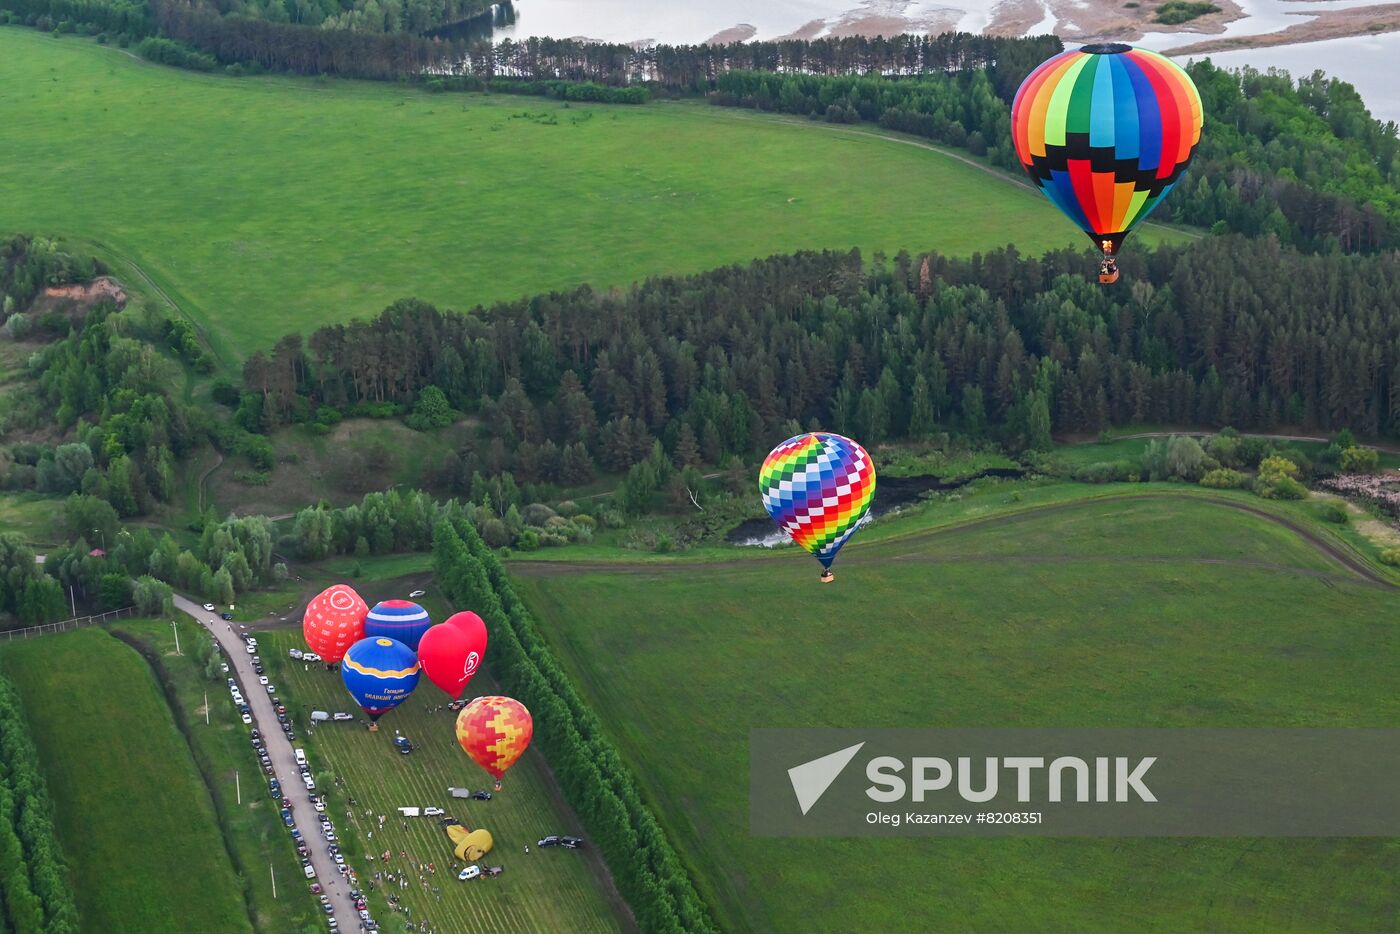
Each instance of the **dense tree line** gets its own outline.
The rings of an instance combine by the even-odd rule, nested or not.
[[[395,303],[376,319],[322,328],[302,348],[299,337],[282,342],[284,353],[251,358],[244,376],[272,412],[314,412],[318,406],[410,403],[432,385],[457,409],[479,414],[485,440],[464,446],[443,468],[447,487],[463,492],[478,473],[488,477],[510,471],[516,483],[584,484],[596,468],[623,472],[652,457],[657,441],[675,466],[721,465],[730,454],[748,458],[798,430],[818,426],[852,434],[870,444],[927,437],[939,430],[998,440],[1013,450],[1048,448],[1051,432],[1096,432],[1117,424],[1149,422],[1262,428],[1286,424],[1375,435],[1400,432],[1400,321],[1388,313],[1400,297],[1400,257],[1299,254],[1272,241],[1213,236],[1184,246],[1124,253],[1125,284],[1109,290],[1087,281],[1085,256],[1068,250],[1028,259],[1009,249],[967,259],[901,256],[866,267],[856,253],[798,253],[694,276],[651,279],[620,293],[599,294],[586,286],[457,315],[414,300]]]
[[[668,838],[645,803],[634,778],[598,718],[579,695],[539,633],[529,611],[516,595],[500,562],[469,522],[440,522],[434,536],[434,567],[436,578],[455,605],[474,608],[488,624],[492,649],[489,665],[504,691],[527,705],[537,725],[535,742],[544,753],[565,795],[597,845],[641,929],[650,932],[705,932],[716,928]]]
[[[16,534],[0,533],[0,629],[14,628],[35,625],[60,618],[69,605],[57,581],[43,572],[44,568],[37,563],[35,554]]]
[[[38,756],[23,715],[18,693],[9,679],[0,676],[0,887],[11,929],[17,934],[78,934],[79,921],[68,878],[66,864],[54,830],[51,815],[52,807],[38,761]]]

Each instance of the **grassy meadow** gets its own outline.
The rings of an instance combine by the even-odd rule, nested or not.
[[[819,587],[816,562],[792,549],[750,560],[547,567],[515,563],[515,578],[549,638],[618,741],[728,930],[893,930],[915,918],[931,929],[1116,931],[1144,924],[1170,930],[1365,930],[1391,926],[1400,907],[1391,879],[1400,868],[1400,851],[1381,840],[1088,839],[756,839],[747,833],[747,738],[750,727],[1051,726],[1400,726],[1399,591],[1370,584],[1286,528],[1198,497],[1158,490],[1144,498],[1108,498],[1064,485],[1016,492],[1002,484],[993,493],[931,507],[919,517],[877,524],[842,553],[834,586]],[[1279,512],[1346,547],[1300,508]],[[990,504],[1020,511],[1002,522]]]
[[[229,364],[289,332],[375,313],[394,299],[412,295],[453,308],[586,283],[604,287],[805,248],[936,249],[963,254],[1015,241],[1023,253],[1085,243],[1083,236],[1025,183],[924,148],[877,139],[871,132],[769,117],[693,102],[622,106],[571,104],[539,98],[428,93],[387,84],[202,75],[149,65],[122,50],[19,28],[0,28],[0,125],[5,127],[7,173],[0,173],[0,232],[48,232],[88,241],[103,255],[131,260],[204,328],[216,352]],[[1179,234],[1152,229],[1139,234],[1146,241]]]
[[[144,934],[183,934],[190,931],[252,932],[242,886],[229,857],[207,789],[150,668],[136,651],[101,629],[95,628],[0,645],[0,667],[18,686],[55,807],[55,825],[68,865],[84,932],[140,931]]]

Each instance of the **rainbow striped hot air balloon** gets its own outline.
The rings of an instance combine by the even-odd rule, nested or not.
[[[876,480],[873,462],[863,447],[851,439],[836,434],[817,432],[793,437],[779,445],[767,456],[760,471],[759,488],[766,510],[777,525],[799,545],[815,556],[823,566],[822,581],[828,582],[833,579],[830,566],[837,553],[869,511],[874,496]]]
[[[364,638],[352,645],[343,657],[341,668],[343,681],[347,690],[358,704],[369,716],[372,722],[404,701],[416,687],[420,677],[420,667],[414,651],[397,640],[380,636]]]
[[[1200,139],[1203,122],[1202,102],[1192,80],[1178,65],[1158,53],[1121,44],[1096,44],[1056,55],[1033,70],[1019,88],[1012,107],[1013,144],[1025,171],[1050,200],[1086,233],[1104,253],[1101,281],[1117,280],[1114,258],[1127,234],[1163,200],[1181,178]]]
[[[392,599],[378,603],[366,614],[364,631],[366,636],[384,636],[400,641],[416,652],[423,634],[433,625],[426,610],[421,606],[409,600]]]
[[[498,786],[503,775],[522,755],[530,743],[533,733],[532,716],[522,703],[509,697],[495,696],[477,697],[459,713],[455,727],[456,736],[460,746],[475,762],[495,778]]]

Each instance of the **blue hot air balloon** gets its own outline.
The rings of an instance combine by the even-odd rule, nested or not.
[[[416,652],[421,638],[433,624],[425,608],[411,601],[394,599],[380,602],[368,613],[365,622],[365,636],[385,636],[403,643]]]
[[[402,642],[382,636],[363,638],[352,645],[346,653],[341,664],[342,677],[348,692],[373,721],[398,705],[412,693],[420,679],[420,668],[415,652]]]

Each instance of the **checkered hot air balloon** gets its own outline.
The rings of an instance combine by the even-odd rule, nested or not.
[[[824,567],[823,582],[832,580],[830,566],[838,552],[869,511],[875,491],[876,479],[873,463],[867,451],[853,440],[836,434],[817,432],[793,437],[779,445],[767,456],[760,471],[759,488],[766,510],[777,525],[799,545],[815,556]]]
[[[1127,234],[1167,196],[1187,169],[1201,136],[1204,115],[1200,96],[1190,77],[1176,63],[1157,53],[1119,43],[1090,45],[1058,54],[1031,71],[1018,90],[1010,114],[1013,144],[1025,171],[1050,200],[1094,241],[1112,275],[1106,277],[1101,266],[1101,281],[1117,279],[1113,260]]]
[[[308,603],[303,620],[303,633],[308,646],[328,664],[339,663],[349,646],[365,636],[365,620],[370,608],[352,587],[345,584],[336,584],[323,591]]]
[[[534,731],[530,713],[519,701],[503,696],[485,696],[474,699],[459,713],[456,723],[456,737],[465,753],[496,779],[498,786],[503,775],[522,755],[530,743]]]
[[[412,601],[393,599],[380,602],[369,611],[365,621],[365,636],[383,636],[400,641],[416,652],[423,634],[433,625],[426,610]]]

